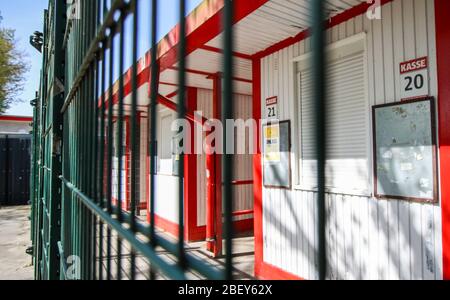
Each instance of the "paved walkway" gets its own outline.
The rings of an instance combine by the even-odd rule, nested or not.
[[[33,276],[34,268],[31,264],[31,257],[25,253],[26,249],[31,245],[30,236],[30,222],[28,219],[30,212],[30,206],[22,206],[20,207],[6,207],[0,208],[0,280],[32,280]],[[234,239],[234,271],[236,279],[253,279],[253,262],[254,258],[253,253],[253,237],[249,236],[245,236]],[[215,259],[211,259],[205,249],[205,242],[186,245],[186,252],[209,263],[219,269],[223,268],[224,262],[223,258]],[[141,255],[137,255],[136,262],[137,279],[148,279],[149,271],[149,263]],[[130,246],[126,243],[122,243],[122,257],[123,279],[129,278],[129,256]],[[112,278],[115,278],[117,266],[117,257],[114,255],[116,251],[116,236],[113,232],[112,244],[111,271]],[[157,248],[157,254],[166,261],[175,262],[176,260],[174,256],[163,249]],[[194,280],[203,280],[204,276],[192,271],[187,274],[188,278]],[[175,242],[174,238],[167,234],[158,230],[160,234]],[[105,258],[101,261],[106,274],[106,261]],[[167,279],[162,274],[158,274],[157,279]]]
[[[234,267],[234,278],[240,280],[249,280],[254,279],[254,251],[254,240],[252,236],[244,235],[233,240],[234,250],[234,259],[233,263]],[[206,246],[205,242],[199,242],[185,245],[185,250],[188,254],[198,258],[218,269],[223,269],[225,262],[224,257],[216,259],[211,258],[206,250]],[[122,272],[122,279],[130,279],[130,257],[131,247],[127,242],[123,242],[122,246],[120,263]],[[150,264],[143,256],[138,253],[136,257],[136,280],[148,280],[150,272]],[[111,279],[116,279],[118,267],[117,244],[117,234],[112,231],[111,242],[111,251],[110,268]],[[176,263],[177,259],[174,255],[159,247],[156,247],[156,254],[165,261],[171,263]],[[106,258],[107,250],[106,237],[104,234],[103,241],[103,255],[101,261],[103,280],[108,272],[107,266],[108,259]],[[191,270],[186,273],[187,280],[204,280],[205,277],[195,271]],[[163,231],[157,230],[157,232],[168,240],[175,243],[176,239]],[[160,272],[155,275],[157,280],[169,279]],[[139,240],[147,242],[144,236],[138,235]],[[103,232],[106,233],[106,226]]]
[[[19,207],[4,207],[0,208],[0,280],[33,280],[33,267],[31,264],[32,260],[30,256],[25,253],[26,249],[31,245],[30,236],[30,222],[28,219],[30,212],[30,206],[21,206]]]

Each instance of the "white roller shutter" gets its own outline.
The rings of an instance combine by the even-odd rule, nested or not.
[[[364,51],[361,51],[329,62],[328,67],[327,130],[327,162],[326,167],[327,187],[345,192],[364,191],[368,190],[368,180],[369,176],[368,163],[368,106],[366,97],[365,82]],[[316,160],[314,140],[314,112],[313,108],[311,69],[301,70],[298,74],[300,102],[300,147],[300,183],[305,186],[314,188],[316,184]]]

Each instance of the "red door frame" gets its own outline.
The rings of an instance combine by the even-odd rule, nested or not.
[[[448,125],[450,118],[450,1],[446,0],[435,0],[436,37],[437,47],[437,64],[438,86],[438,104],[439,126],[439,143],[441,191],[442,229],[442,245],[443,267],[443,278],[450,281],[450,186],[450,128]]]
[[[184,162],[185,174],[184,182],[185,196],[185,211],[186,239],[188,242],[202,240],[205,236],[205,228],[197,226],[198,222],[197,201],[198,201],[197,186],[197,164],[198,156],[194,150],[195,138],[194,121],[188,120],[191,127],[191,154],[186,154]],[[193,112],[197,111],[197,104],[198,92],[197,88],[187,88],[187,110]]]

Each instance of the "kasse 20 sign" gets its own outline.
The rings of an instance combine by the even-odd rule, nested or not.
[[[428,73],[428,57],[424,57],[422,58],[416,59],[401,63],[400,66],[401,93],[402,100],[407,100],[416,99],[428,96],[429,92]]]

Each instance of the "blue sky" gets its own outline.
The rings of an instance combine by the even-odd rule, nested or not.
[[[10,115],[17,115],[32,116],[32,109],[29,104],[30,100],[35,99],[35,93],[38,88],[40,75],[41,63],[41,54],[29,45],[29,36],[36,30],[42,31],[43,25],[43,12],[48,6],[48,0],[16,0],[12,1],[0,0],[0,10],[3,20],[0,26],[15,29],[19,49],[26,54],[26,59],[29,63],[30,69],[26,76],[25,88],[23,92],[19,94],[17,98],[25,101],[14,105],[6,113]],[[178,0],[159,0],[159,29],[158,38],[162,38],[167,32],[177,24],[178,16]],[[150,18],[145,16],[144,12],[149,15],[150,9],[150,0],[140,0],[141,24],[140,40],[139,51],[140,56],[148,50],[150,43],[149,33],[150,23]],[[202,0],[188,0],[188,12],[194,9]],[[130,63],[129,58],[126,62]]]

